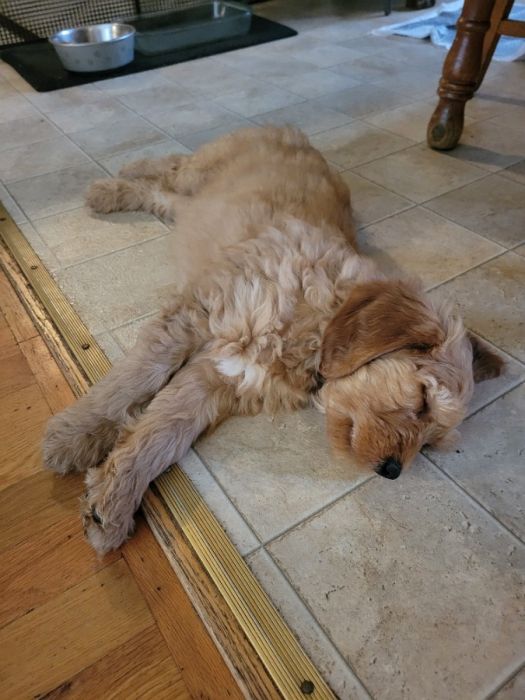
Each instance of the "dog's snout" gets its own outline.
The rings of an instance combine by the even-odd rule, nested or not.
[[[389,479],[397,479],[400,475],[402,470],[402,466],[394,457],[388,457],[384,462],[380,464],[376,471],[379,475]]]

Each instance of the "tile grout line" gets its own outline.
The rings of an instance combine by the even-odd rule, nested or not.
[[[319,621],[307,602],[295,587],[287,574],[279,565],[270,551],[266,550],[266,545],[263,545],[262,549],[269,557],[287,584],[310,615],[326,639],[335,651],[343,663],[350,671],[354,677],[362,687],[371,700],[375,700],[371,692],[355,670],[354,665],[343,656],[337,645],[330,635],[328,631]]]
[[[504,250],[498,252],[493,255],[486,258],[470,267],[465,269],[453,276],[443,280],[435,284],[425,288],[425,294],[435,290],[460,277],[484,265],[505,255],[509,250]]]
[[[263,544],[258,534],[243,514],[232,501],[223,485],[216,477],[210,468],[207,461],[198,450],[196,446],[193,446],[193,450],[217,486],[228,502],[239,516],[244,524],[245,524],[248,530],[259,544],[255,547],[254,551],[261,548]],[[247,554],[243,558],[249,555]]]
[[[305,524],[333,506],[348,495],[352,494],[376,477],[376,474],[370,474],[368,477],[354,485],[350,486],[343,492],[326,502],[318,508],[309,513],[299,520],[288,526],[265,540],[262,540],[262,545],[265,547],[272,544],[276,540],[286,535],[292,530]]]
[[[519,675],[521,671],[525,669],[525,661],[521,661],[517,667],[511,672],[509,676],[500,683],[497,686],[494,690],[490,691],[488,695],[483,700],[496,700],[496,694],[508,683]]]
[[[364,174],[356,171],[363,165],[370,165],[379,161],[392,155],[396,155],[416,146],[425,145],[424,141],[410,145],[400,150],[375,159],[366,163],[346,168],[343,172],[351,172],[368,181],[377,186],[379,186],[396,196],[404,198],[418,206],[424,206],[429,202],[437,198],[458,190],[471,184],[479,182],[496,173],[487,171],[476,166],[471,166],[483,173],[480,176],[457,187],[447,190],[436,196],[423,200],[420,202],[414,200],[407,196],[373,180]]]
[[[60,270],[63,271],[69,270],[85,263],[102,259],[116,253],[122,252],[138,246],[142,245],[168,237],[170,234],[169,230],[151,237],[126,245],[122,247],[118,247],[112,250],[89,257],[84,258],[76,262],[66,264],[61,266]],[[72,209],[56,214],[70,213],[78,209]],[[123,323],[125,324],[120,324],[117,328],[121,325],[126,325],[128,322]],[[131,319],[129,322],[130,323],[136,319]],[[53,248],[49,250],[53,253]]]
[[[420,456],[429,462],[431,466],[441,474],[445,478],[461,493],[466,496],[466,500],[476,507],[480,511],[490,518],[490,520],[498,525],[500,529],[507,533],[515,542],[519,544],[521,548],[525,548],[525,542],[500,520],[481,502],[444,469],[434,462],[426,453],[424,454],[420,452]]]

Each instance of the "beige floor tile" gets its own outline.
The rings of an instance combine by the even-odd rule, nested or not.
[[[506,108],[506,103],[496,97],[485,92],[483,86],[482,89],[470,100],[466,104],[465,115],[476,121],[488,119],[501,113]]]
[[[71,134],[71,138],[85,151],[96,158],[106,158],[138,147],[160,142],[167,139],[166,134],[162,132],[138,116],[133,114],[125,119],[90,129],[82,130]]]
[[[204,101],[198,101],[178,108],[175,112],[170,111],[155,116],[155,122],[178,140],[182,136],[227,125],[236,119],[241,119],[238,115],[234,114],[230,111],[212,102]]]
[[[60,129],[66,133],[72,133],[106,125],[126,118],[131,116],[131,112],[117,100],[103,94],[97,96],[88,103],[77,106],[53,110],[49,112],[48,116]]]
[[[168,235],[67,268],[59,273],[58,282],[92,333],[97,334],[109,329],[122,325],[140,316],[157,311],[172,294],[176,277],[176,267],[171,257],[171,246],[168,240]]]
[[[115,340],[110,332],[104,332],[94,336],[96,340],[111,363],[114,363],[120,360],[124,355],[123,351]]]
[[[507,102],[502,102],[501,107],[497,115],[492,116],[488,122],[487,120],[487,125],[492,124],[495,129],[498,129],[502,127],[511,129],[521,131],[525,122],[525,102],[523,100],[517,100],[515,104]]]
[[[13,94],[1,96],[0,103],[0,122],[11,121],[28,118],[37,118],[40,116],[38,112],[24,96],[15,93]]]
[[[180,143],[172,139],[155,144],[136,149],[119,154],[106,159],[99,159],[99,163],[113,175],[117,175],[120,170],[124,165],[143,158],[161,158],[173,154],[187,154],[192,152]]]
[[[27,221],[25,214],[21,210],[9,193],[5,186],[0,183],[0,201],[5,207],[13,219],[17,224]]]
[[[355,87],[335,93],[332,93],[319,98],[319,105],[330,108],[347,114],[353,118],[358,118],[372,113],[381,112],[406,104],[407,97],[391,89],[371,84],[362,84]]]
[[[402,71],[407,69],[406,63],[402,63],[397,59],[391,57],[390,53],[383,55],[373,55],[363,56],[344,62],[334,67],[334,71],[351,77],[358,81],[367,83],[381,81],[387,79],[391,80],[393,87],[396,81],[395,79]]]
[[[157,314],[153,313],[146,316],[139,318],[119,327],[113,329],[112,334],[124,352],[128,352],[135,344],[141,329]]]
[[[520,538],[525,541],[525,470],[523,466],[523,456],[525,452],[525,435],[523,429],[523,418],[525,414],[525,385],[521,385],[465,421],[461,428],[462,438],[455,450],[448,453],[429,452],[429,457],[494,515]]]
[[[406,101],[423,100],[429,100],[437,102],[437,90],[441,73],[440,68],[419,67],[416,63],[414,67],[407,67],[401,68],[399,72],[390,79],[386,78],[375,82],[374,85],[393,89],[406,96]]]
[[[413,203],[369,181],[350,171],[341,173],[343,179],[347,182],[350,189],[353,213],[357,226],[361,227],[383,218],[390,216],[413,206]]]
[[[228,70],[235,69],[234,78],[237,70],[249,76],[254,80],[259,79],[266,83],[276,79],[286,77],[290,78],[294,76],[299,77],[318,68],[315,64],[297,60],[291,56],[282,53],[276,50],[269,55],[267,51],[264,55],[258,54],[246,55],[245,53],[239,61],[239,57],[232,58],[225,55],[218,58],[222,63],[226,63]]]
[[[92,181],[107,174],[94,163],[88,163],[47,174],[12,183],[8,187],[9,192],[28,217],[43,217],[82,206],[87,188]]]
[[[253,122],[232,115],[228,122],[214,128],[187,134],[181,134],[178,139],[182,144],[193,151],[202,145],[210,142],[222,136],[233,132],[239,129],[254,126]]]
[[[525,553],[515,540],[421,457],[412,471],[393,483],[377,477],[271,544],[268,550],[314,614],[374,697],[387,700],[412,699],[452,700],[483,697],[494,677],[515,666],[523,656],[523,622],[519,606],[525,565]]]
[[[525,160],[522,161],[499,172],[500,175],[508,178],[525,185]]]
[[[493,700],[522,700],[525,696],[525,670],[523,669],[507,683],[493,696]]]
[[[441,70],[444,61],[447,53],[444,48],[435,46],[428,41],[422,42],[408,38],[398,37],[392,37],[391,40],[387,39],[388,43],[383,49],[376,52],[379,54],[410,66],[424,67],[430,69]]]
[[[330,93],[344,90],[359,85],[358,81],[344,75],[340,75],[328,69],[317,69],[302,74],[289,76],[285,75],[276,76],[267,80],[272,84],[287,91],[304,98],[309,99],[317,98]]]
[[[516,247],[513,252],[525,257],[525,244],[524,244],[520,246]]]
[[[354,49],[335,44],[325,43],[309,39],[312,42],[310,46],[305,45],[303,48],[291,49],[287,53],[295,58],[295,59],[311,63],[321,68],[326,68],[338,65],[343,63],[360,57],[363,53]]]
[[[138,73],[106,79],[107,80],[97,81],[96,86],[97,90],[101,91],[111,97],[117,97],[150,88],[158,85],[168,87],[168,83],[161,73],[161,69],[156,69]]]
[[[234,66],[226,64],[228,60],[226,56],[210,57],[173,65],[160,69],[160,73],[165,79],[189,90],[196,91],[208,96],[217,95],[224,91],[229,92],[238,90],[239,86],[244,87],[248,84],[245,73],[237,68],[237,60],[233,61]]]
[[[525,322],[525,297],[523,293],[525,285],[525,258],[510,252],[469,271],[432,292],[438,297],[446,296],[456,301],[467,326],[521,361],[525,361],[525,335],[523,331]]]
[[[57,272],[61,267],[59,261],[51,250],[44,241],[32,224],[27,221],[18,225],[27,241],[43,263],[47,270],[53,274]]]
[[[48,113],[63,108],[82,107],[90,104],[98,96],[96,88],[92,85],[84,85],[86,86],[67,88],[44,93],[38,92],[27,92],[26,96],[36,108],[44,113]]]
[[[233,543],[237,548],[241,555],[244,556],[260,546],[260,542],[210,473],[194,450],[190,450],[184,458],[178,463],[191,480],[207,504],[218,519]]]
[[[424,209],[418,207],[397,214],[376,224],[366,227],[360,234],[359,238],[361,251],[373,257],[387,274],[401,275],[406,274],[415,275],[421,278],[426,288],[435,286],[504,251],[502,247],[495,244],[460,226]]]
[[[3,151],[0,160],[0,179],[7,183],[28,178],[66,168],[76,164],[90,162],[88,156],[64,136],[58,136],[45,141],[21,146]]]
[[[269,85],[256,84],[240,90],[221,96],[215,98],[215,102],[221,106],[247,118],[277,109],[289,106],[303,101],[303,98],[280,89]]]
[[[196,98],[195,92],[174,84],[168,83],[166,85],[156,86],[124,95],[119,98],[122,103],[136,112],[153,121],[157,115],[162,114],[167,111],[175,111],[180,107],[194,102]]]
[[[265,415],[252,418],[234,418],[221,425],[216,432],[197,443],[196,450],[260,539],[265,541],[306,517],[367,478],[369,474],[358,473],[350,465],[337,463],[329,453],[323,418],[317,411],[311,409],[289,415],[277,417],[273,420]]]
[[[426,207],[454,221],[507,247],[513,246],[525,240],[525,185],[497,175],[492,175],[487,178],[455,190],[427,203]]]
[[[45,120],[42,116],[36,116],[20,119],[16,119],[0,123],[0,151],[4,151],[19,146],[27,145],[50,139],[59,136],[60,132],[52,125]]]
[[[499,123],[499,116],[489,120],[477,121],[466,126],[463,131],[460,142],[457,148],[450,152],[450,156],[472,164],[490,171],[496,171],[525,159],[525,135],[521,129]]]
[[[44,241],[56,256],[63,268],[108,253],[166,234],[167,229],[161,222],[151,215],[140,212],[124,212],[107,215],[98,215],[85,208],[81,208],[46,218],[33,220],[33,224]]]
[[[303,648],[340,699],[369,700],[369,696],[324,632],[321,628],[265,550],[261,549],[248,557],[247,562],[254,574],[292,630],[301,641]]]
[[[259,116],[254,117],[253,121],[259,124],[278,124],[282,125],[293,124],[309,135],[324,131],[350,122],[351,118],[344,114],[330,109],[321,107],[314,102],[307,101],[296,105],[269,112]]]
[[[323,153],[327,159],[346,168],[351,168],[403,149],[409,147],[413,142],[400,136],[381,130],[359,121],[355,121],[351,123],[313,136],[311,143]]]
[[[360,52],[364,55],[375,55],[385,53],[396,47],[401,38],[393,36],[378,36],[367,34],[363,36],[353,36],[349,38],[339,40],[337,44]]]
[[[421,142],[426,140],[426,133],[428,122],[435,106],[434,101],[419,101],[412,104],[365,117],[363,120],[377,127],[390,131],[399,135],[417,142]]]
[[[480,178],[485,175],[485,171],[441,153],[428,149],[424,143],[415,146],[355,169],[357,173],[415,202],[420,203],[447,192]]]

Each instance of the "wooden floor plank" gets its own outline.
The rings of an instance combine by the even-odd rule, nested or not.
[[[26,359],[17,345],[7,348],[3,347],[2,356],[2,371],[0,375],[0,395],[5,399],[15,392],[35,384],[36,380]]]
[[[24,542],[45,528],[72,517],[78,517],[79,509],[79,497],[82,492],[82,479],[80,475],[70,475],[63,477],[58,477],[50,472],[39,470],[36,474],[18,481],[0,492],[0,555],[6,550]]]
[[[94,553],[85,540],[77,513],[71,513],[69,517],[34,533],[33,537],[21,544],[4,552],[3,557],[4,564],[0,573],[0,628],[15,619],[35,609],[119,558],[120,553],[113,553],[102,560]]]
[[[18,699],[43,694],[56,687],[153,624],[152,616],[124,561],[119,560],[30,613],[19,618],[0,630],[0,697]]]
[[[169,564],[158,562],[153,571],[141,570],[139,586],[119,551],[100,561],[84,540],[79,515],[79,498],[84,489],[81,473],[60,477],[41,468],[41,439],[48,418],[73,400],[73,394],[44,342],[35,329],[4,274],[0,270],[0,561],[0,698],[4,700],[28,698],[94,698],[132,700],[174,700],[240,698],[240,693],[227,667],[197,616]],[[170,614],[173,619],[162,621],[163,630],[178,630],[179,643],[168,645],[159,628],[160,622],[149,609],[150,600],[156,616]],[[169,605],[154,604],[154,598],[164,590],[170,597]],[[153,558],[159,555],[158,545],[151,535],[144,542],[153,546]],[[148,583],[156,592],[145,594]],[[130,542],[126,550],[131,551],[135,545]],[[185,679],[191,680],[191,694]]]
[[[31,474],[35,473],[41,469],[41,452],[40,443],[45,424],[52,414],[36,382],[24,388],[6,395],[0,395],[0,443],[1,447],[0,456],[0,490]]]
[[[144,520],[140,518],[133,539],[123,548],[123,555],[146,599],[168,646],[181,667],[184,680],[191,695],[206,700],[240,700],[243,696],[187,596],[179,579],[175,576],[167,560]],[[203,678],[207,681],[203,688]]]
[[[53,413],[62,410],[74,401],[74,395],[72,391],[42,338],[38,336],[22,342],[19,346],[43,394]]]
[[[38,333],[35,327],[4,272],[0,269],[0,289],[1,309],[17,341],[20,342],[35,337]]]
[[[153,625],[141,632],[119,647],[56,688],[44,695],[39,695],[37,700],[64,700],[82,700],[100,698],[106,700],[117,698],[129,700],[191,700],[187,691],[180,671],[174,663],[157,626]]]

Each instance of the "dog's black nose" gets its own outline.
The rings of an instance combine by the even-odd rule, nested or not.
[[[389,479],[397,479],[400,475],[402,470],[402,466],[397,460],[392,457],[385,460],[376,470],[377,474]]]

